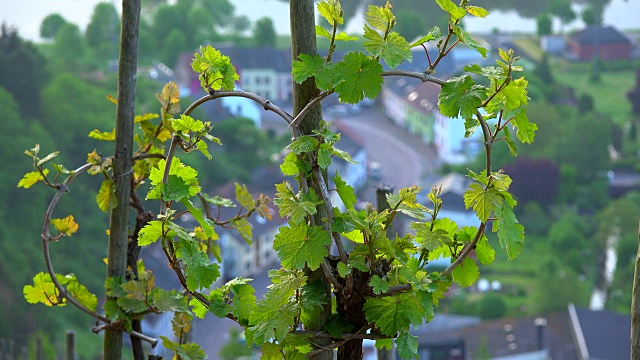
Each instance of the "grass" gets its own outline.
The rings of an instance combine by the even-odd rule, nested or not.
[[[553,61],[554,77],[559,83],[573,87],[576,91],[576,95],[588,94],[593,98],[596,111],[612,118],[617,124],[622,125],[626,123],[631,115],[631,104],[627,98],[627,94],[635,84],[636,79],[635,72],[632,70],[608,71],[602,71],[600,82],[595,83],[590,80],[590,66],[587,66],[583,63],[572,63],[556,60]]]

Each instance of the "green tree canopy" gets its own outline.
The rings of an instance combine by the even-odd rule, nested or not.
[[[53,13],[46,16],[43,20],[40,26],[39,33],[41,38],[49,40],[53,40],[61,29],[67,22],[66,19],[57,13]]]
[[[92,48],[101,59],[114,59],[118,57],[118,53],[120,26],[120,18],[116,9],[112,3],[108,2],[103,2],[96,5],[85,33],[87,44]]]
[[[256,46],[265,47],[275,47],[276,41],[276,34],[273,22],[271,18],[267,17],[262,17],[255,22],[253,30],[253,38]]]
[[[0,28],[0,87],[3,87],[13,94],[14,99],[18,103],[20,112],[23,117],[38,117],[41,113],[40,99],[37,89],[38,86],[42,86],[47,83],[48,77],[46,69],[46,60],[32,43],[24,40],[18,36],[17,30],[6,25],[2,24]]]

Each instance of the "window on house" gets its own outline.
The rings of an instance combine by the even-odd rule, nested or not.
[[[265,84],[269,84],[270,82],[270,78],[267,76],[265,76],[265,77],[264,81],[265,79]]]
[[[260,76],[256,76],[255,78],[255,82],[256,84],[260,84],[261,82],[261,78]]]

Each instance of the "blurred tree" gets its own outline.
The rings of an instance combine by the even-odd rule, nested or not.
[[[559,260],[550,259],[540,264],[539,271],[533,280],[531,288],[531,292],[528,297],[530,313],[543,313],[559,311],[566,311],[568,302],[572,302],[577,306],[587,306],[589,299],[589,285],[585,281],[581,281],[577,274],[570,269],[559,266]]]
[[[163,43],[161,61],[170,67],[174,66],[179,55],[183,52],[190,49],[188,42],[187,37],[184,32],[178,29],[173,29],[169,35]]]
[[[562,25],[560,33],[564,33],[564,27],[571,22],[576,19],[576,15],[571,6],[570,0],[553,0],[549,5],[549,13],[560,20],[561,25]]]
[[[548,237],[549,245],[554,252],[561,253],[564,260],[564,266],[571,268],[577,274],[587,274],[595,270],[595,264],[593,258],[599,250],[605,250],[598,247],[592,242],[590,238],[592,230],[589,221],[584,217],[572,210],[564,210],[560,217],[550,226]]]
[[[554,79],[551,71],[551,67],[549,63],[549,55],[545,52],[542,56],[540,60],[536,64],[534,69],[533,74],[539,77],[546,85],[550,85],[554,83]]]
[[[76,71],[80,70],[82,67],[83,58],[85,54],[86,46],[85,41],[77,25],[70,23],[66,23],[60,29],[51,48],[51,61],[57,69]]]
[[[103,2],[96,5],[93,12],[90,22],[87,26],[85,34],[87,43],[95,52],[97,57],[101,60],[109,60],[118,58],[118,49],[120,29],[120,18],[116,9],[112,3]]]
[[[636,73],[636,83],[634,87],[627,94],[628,99],[631,103],[632,107],[632,111],[635,116],[640,117],[640,69]]]
[[[537,34],[540,36],[546,35],[550,35],[552,32],[552,19],[547,15],[549,14],[542,14],[537,17]]]
[[[587,5],[580,14],[581,18],[586,25],[591,26],[598,26],[603,23],[604,9],[605,5],[603,1],[599,0],[590,0]]]
[[[246,341],[241,330],[234,326],[230,328],[228,335],[228,340],[220,349],[218,355],[223,360],[237,360],[247,358],[251,358],[253,354],[252,348],[247,346]]]
[[[480,300],[478,304],[478,315],[484,320],[493,319],[497,319],[502,317],[506,314],[507,308],[506,304],[504,300],[501,295],[491,292],[484,295]]]
[[[20,113],[24,117],[38,117],[41,113],[41,104],[37,88],[44,86],[48,80],[48,74],[46,70],[46,61],[35,46],[30,42],[26,41],[19,37],[16,29],[9,27],[4,22],[0,28],[0,85],[13,94],[13,97],[18,104]]]
[[[253,35],[254,41],[256,46],[261,47],[266,47],[271,48],[275,47],[276,41],[276,34],[273,22],[271,18],[267,17],[262,17],[255,22],[253,30]]]
[[[396,17],[397,19],[397,24],[394,29],[401,35],[406,38],[406,40],[410,42],[416,39],[417,37],[422,36],[427,33],[427,26],[424,20],[420,14],[413,11],[407,10],[397,11]]]
[[[43,20],[40,26],[39,33],[41,38],[48,40],[54,40],[59,30],[67,23],[66,19],[57,13],[53,13],[46,16]]]

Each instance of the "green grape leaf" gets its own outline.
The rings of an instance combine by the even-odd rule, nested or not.
[[[512,180],[509,175],[506,174],[501,171],[497,172],[493,172],[491,175],[492,181],[492,187],[493,187],[501,191],[505,191],[506,192],[509,188],[512,182]]]
[[[180,242],[180,247],[183,263],[186,268],[185,273],[187,280],[187,288],[191,291],[196,291],[202,288],[208,288],[220,276],[219,265],[211,262],[207,255],[203,252],[199,251],[197,246],[195,243],[182,239]]]
[[[336,190],[346,209],[353,209],[357,202],[355,191],[352,187],[342,180],[337,170],[333,179],[336,186]]]
[[[384,339],[376,339],[375,342],[375,347],[378,349],[382,349],[391,350],[393,346],[393,339],[391,338],[388,338]]]
[[[465,9],[468,13],[474,16],[484,18],[489,15],[489,12],[485,9],[481,7],[475,6],[466,6]]]
[[[475,261],[471,257],[466,257],[462,263],[453,269],[452,274],[453,280],[461,286],[466,287],[471,285],[478,279],[480,274],[479,269]]]
[[[474,73],[486,77],[491,80],[495,82],[504,80],[508,74],[507,70],[499,67],[492,66],[482,67],[476,64],[466,65],[463,69],[464,71]]]
[[[209,311],[215,315],[216,317],[223,318],[227,316],[232,313],[233,309],[232,305],[230,305],[220,290],[215,290],[209,294],[210,305],[209,306]]]
[[[500,209],[504,201],[496,189],[490,188],[485,191],[479,183],[473,183],[463,196],[466,208],[473,208],[481,222],[486,222],[490,216],[492,211]]]
[[[236,199],[241,206],[245,208],[249,211],[253,210],[255,207],[255,201],[253,198],[246,185],[241,185],[235,182],[235,191]]]
[[[438,248],[443,245],[452,245],[452,235],[443,230],[438,230],[436,229],[432,231],[430,223],[425,223],[411,222],[411,229],[416,231],[416,241],[425,249],[432,251]]]
[[[282,217],[290,216],[292,223],[299,223],[303,221],[307,214],[312,215],[316,214],[316,203],[314,200],[315,193],[309,196],[305,199],[293,193],[293,190],[288,182],[284,182],[280,184],[276,184],[276,197],[273,202],[278,206],[280,215]]]
[[[23,287],[23,293],[27,302],[31,304],[42,303],[47,306],[59,305],[63,306],[66,304],[66,300],[58,297],[59,293],[52,280],[50,275],[48,273],[40,272],[33,277],[33,285],[27,285]]]
[[[58,232],[67,234],[65,236],[70,236],[78,230],[79,226],[76,222],[73,215],[70,215],[66,217],[61,219],[52,219],[51,224],[55,227]]]
[[[108,141],[115,141],[115,129],[110,132],[100,132],[99,130],[95,129],[90,132],[88,136],[95,139],[99,140]]]
[[[460,19],[464,17],[466,13],[465,9],[458,7],[453,1],[449,0],[436,0],[436,2],[443,10],[451,15],[451,20],[455,22],[455,21]]]
[[[178,344],[174,351],[179,355],[181,360],[204,360],[207,356],[205,352],[198,344],[194,343],[188,343],[184,344]]]
[[[185,183],[189,185],[189,196],[195,196],[201,189],[198,183],[196,170],[189,166],[182,164],[179,158],[174,158],[169,169],[169,175],[175,175],[182,179]],[[162,195],[163,186],[162,182],[166,165],[166,161],[163,159],[158,162],[157,166],[152,168],[149,175],[149,179],[152,186],[146,198],[149,199],[160,199]]]
[[[490,245],[486,236],[483,236],[476,245],[476,256],[478,260],[483,265],[487,265],[491,264],[495,260],[495,256],[496,252]]]
[[[347,319],[337,313],[333,313],[328,317],[323,329],[323,330],[327,331],[331,336],[338,338],[342,335],[343,332],[348,332],[353,330],[353,325],[349,323]]]
[[[438,106],[443,115],[453,118],[460,116],[466,119],[472,117],[476,110],[482,103],[486,97],[486,90],[483,86],[477,85],[470,75],[462,75],[464,76],[450,78],[442,85],[440,93],[438,97]]]
[[[210,87],[214,90],[224,89],[228,91],[233,90],[235,81],[239,79],[235,68],[231,63],[229,57],[222,54],[211,46],[200,46],[200,53],[195,53],[192,63],[192,67],[195,72],[199,73],[202,87],[206,90]]]
[[[246,333],[248,340],[250,339],[258,345],[262,345],[272,339],[281,340],[285,337],[294,323],[298,312],[298,308],[294,302],[288,301],[282,302],[280,296],[269,292],[262,300],[258,302],[256,309],[251,314],[248,328]]]
[[[518,221],[513,211],[513,206],[506,201],[505,201],[501,208],[496,211],[498,219],[494,224],[494,231],[497,231],[500,244],[503,248],[506,248],[509,259],[514,259],[523,250],[524,244],[524,228]]]
[[[321,169],[326,169],[330,166],[332,158],[332,154],[330,150],[331,145],[327,143],[322,143],[324,144],[321,144],[318,150],[318,157],[317,162]]]
[[[412,359],[419,358],[418,353],[418,338],[412,335],[407,331],[402,331],[395,341],[398,353],[402,359]]]
[[[459,26],[453,26],[454,32],[460,41],[464,43],[471,48],[475,50],[483,56],[485,59],[487,55],[487,49],[482,46],[467,32],[463,28]]]
[[[250,245],[252,242],[252,226],[246,218],[240,218],[231,221],[229,225],[236,230],[241,237]]]
[[[314,137],[310,135],[302,135],[294,139],[289,146],[289,148],[293,153],[298,154],[314,151],[317,147],[319,145],[318,140]]]
[[[49,169],[43,169],[42,174],[38,171],[30,172],[26,173],[23,177],[19,182],[17,187],[24,187],[25,189],[29,188],[35,184],[39,181],[44,180],[44,176],[45,176],[49,173]]]
[[[199,224],[204,232],[204,235],[206,235],[205,240],[209,238],[213,238],[213,239],[217,238],[217,234],[215,233],[214,228],[207,219],[203,216],[203,213],[201,209],[197,208],[193,205],[189,199],[183,198],[181,202],[189,211],[194,218]]]
[[[442,35],[440,28],[436,26],[434,26],[429,32],[428,34],[420,38],[409,45],[410,49],[416,46],[418,46],[427,42],[439,39]]]
[[[212,157],[208,150],[208,145],[205,141],[201,139],[196,144],[198,152],[199,151],[209,160],[213,159],[212,158]]]
[[[260,360],[284,360],[284,357],[282,353],[279,345],[269,342],[267,342],[262,345],[261,351],[261,355]]]
[[[512,119],[511,124],[517,128],[516,135],[522,143],[532,143],[535,136],[535,131],[539,128],[536,124],[529,121],[525,109],[522,109],[517,112],[515,117]]]
[[[318,3],[317,7],[319,14],[329,22],[332,26],[337,23],[338,24],[342,24],[344,23],[342,7],[338,0],[324,0]]]
[[[350,154],[345,151],[338,149],[334,147],[331,147],[330,151],[331,151],[333,155],[337,156],[351,164],[356,165],[358,164],[358,162],[353,160]]]
[[[180,201],[190,196],[190,186],[183,179],[176,175],[168,175],[167,183],[163,185],[163,200],[168,202],[171,201]]]
[[[71,278],[66,286],[68,292],[77,300],[83,305],[92,311],[96,310],[98,302],[97,296],[88,291],[86,287],[78,282],[75,275],[66,275]]]
[[[314,349],[309,342],[312,335],[306,335],[291,333],[289,333],[281,342],[280,344],[284,349],[287,353],[286,355],[287,360],[292,359],[297,359],[304,360],[306,359],[303,355],[312,351]]]
[[[328,30],[319,25],[317,25],[315,26],[316,32],[316,36],[320,36],[329,39],[331,39],[331,35]]]
[[[274,241],[273,248],[277,251],[282,263],[283,267],[291,269],[300,269],[304,268],[305,264],[312,270],[317,269],[323,260],[328,254],[327,246],[331,244],[331,238],[328,232],[317,226],[309,228],[303,223],[290,227],[281,227]]]
[[[488,105],[488,109],[492,109],[491,111],[500,109],[504,109],[508,111],[513,111],[525,106],[528,104],[527,88],[528,82],[523,77],[510,81],[502,90],[495,95]]]
[[[389,33],[385,39],[379,32],[364,24],[364,37],[369,41],[364,41],[363,45],[366,51],[373,57],[380,57],[386,62],[389,67],[393,69],[400,65],[405,60],[412,61],[412,53],[409,44],[404,37],[403,37],[396,32]]]
[[[170,290],[168,291],[160,288],[156,288],[156,290],[153,294],[153,305],[161,312],[186,312],[189,310],[188,305],[187,298],[175,290]]]
[[[104,212],[110,211],[111,209],[115,208],[118,204],[117,198],[115,192],[115,184],[109,179],[105,179],[102,183],[100,188],[96,197],[96,201],[100,209]]]
[[[346,41],[344,42],[352,41],[356,41],[360,39],[356,36],[351,36],[344,32],[339,32],[341,33],[336,34],[335,39],[337,41]]]
[[[325,67],[325,60],[319,55],[312,56],[305,54],[299,54],[298,59],[292,63],[292,73],[294,81],[299,84],[303,82],[307,79],[311,77],[317,76],[320,71]],[[319,28],[326,32],[323,28]],[[330,34],[329,36],[327,32],[328,37],[330,38]],[[316,26],[317,29],[320,26]]]
[[[515,143],[511,137],[511,133],[508,126],[503,128],[505,142],[506,142],[509,149],[511,155],[513,156],[517,156],[517,149]],[[537,130],[537,125],[533,124],[536,128]]]
[[[384,7],[369,5],[368,10],[366,14],[366,21],[374,28],[380,31],[386,32],[391,26],[395,21],[395,17],[391,11],[391,6],[388,2]]]
[[[194,315],[201,319],[203,319],[205,316],[209,311],[210,310],[197,299],[196,298],[192,298],[189,302],[189,304]]]
[[[176,119],[172,120],[171,124],[175,131],[190,132],[198,132],[203,131],[205,127],[203,122],[199,120],[196,120],[190,116],[181,114],[180,119]]]
[[[368,298],[363,307],[367,321],[376,325],[384,335],[395,336],[397,332],[408,330],[411,324],[418,326],[422,324],[422,317],[419,315],[425,311],[421,310],[421,306],[412,295],[403,293],[398,295],[379,298]]]
[[[383,79],[381,75],[383,70],[379,62],[366,56],[363,52],[353,52],[345,55],[342,61],[336,64],[335,70],[337,77],[342,81],[336,85],[335,90],[341,101],[351,104],[355,104],[363,100],[365,96],[370,99],[374,99],[380,92],[382,88]]]
[[[247,325],[251,314],[255,308],[256,304],[255,290],[250,284],[233,284],[229,286],[234,295],[233,300],[233,314],[236,318],[239,324],[243,325]]]
[[[328,303],[328,299],[321,281],[317,280],[315,281],[304,285],[302,289],[300,305],[301,309],[300,321],[308,328],[316,328],[322,326],[321,320],[319,315],[322,310],[324,305]]]
[[[379,276],[375,275],[370,279],[369,283],[369,287],[370,285],[374,294],[379,295],[388,291],[390,286],[389,282],[383,279]]]
[[[341,262],[339,262],[337,266],[337,270],[340,277],[345,278],[351,274],[351,268]]]
[[[165,84],[161,92],[162,93],[156,93],[156,98],[161,104],[163,108],[167,109],[167,114],[176,114],[180,112],[180,104],[179,106],[180,98],[180,92],[178,87],[175,82],[170,82]]]
[[[232,200],[218,196],[218,195],[211,197],[207,194],[205,192],[203,195],[206,201],[217,206],[230,208],[231,207],[236,207]]]
[[[138,246],[146,246],[154,243],[163,236],[163,223],[157,220],[153,220],[146,224],[140,231],[138,237]]]
[[[298,158],[296,154],[292,152],[289,152],[285,157],[282,164],[281,163],[280,168],[283,174],[287,176],[293,176],[297,175],[300,171],[297,165],[298,161]]]

